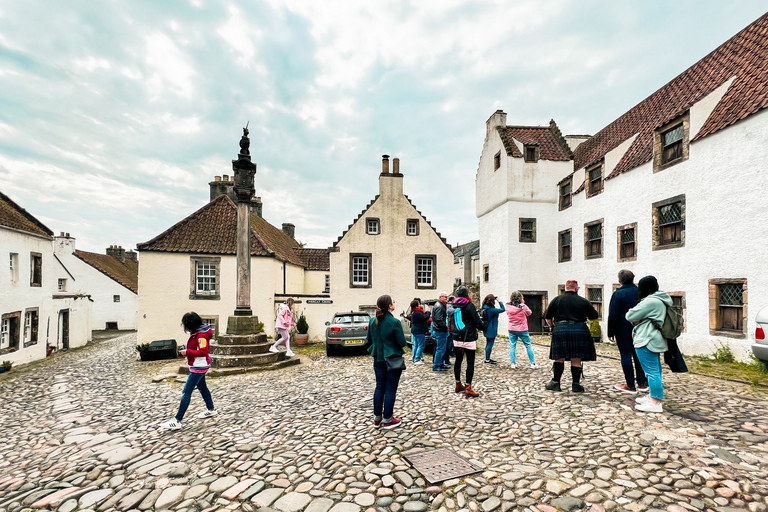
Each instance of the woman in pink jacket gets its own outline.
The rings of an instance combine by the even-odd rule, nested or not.
[[[535,369],[540,368],[535,362],[528,329],[527,317],[531,315],[531,311],[525,303],[522,293],[518,291],[514,291],[510,297],[510,303],[505,305],[505,309],[508,316],[508,327],[510,342],[510,353],[511,367],[516,369],[516,347],[518,338],[522,339],[528,354],[531,368]]]
[[[276,328],[279,334],[279,339],[269,348],[270,352],[278,352],[278,347],[281,343],[285,343],[286,349],[286,356],[291,357],[295,355],[290,348],[290,337],[289,332],[291,328],[295,323],[291,309],[294,304],[294,298],[288,298],[284,303],[280,304],[275,323]]]

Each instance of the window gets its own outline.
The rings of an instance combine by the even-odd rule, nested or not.
[[[120,295],[113,295],[113,302],[115,303],[119,303],[120,301]]]
[[[558,286],[558,296],[564,294],[565,292],[565,285],[563,284],[559,285]]]
[[[634,223],[617,227],[617,261],[621,262],[637,260],[637,242],[636,238],[637,230],[637,223]]]
[[[558,236],[559,242],[559,262],[566,262],[571,260],[571,229],[559,232]]]
[[[538,147],[534,145],[525,145],[524,148],[524,158],[525,162],[537,162],[538,158]]]
[[[419,236],[419,223],[418,219],[407,219],[406,234],[409,236]]]
[[[682,325],[682,332],[686,332],[686,322],[685,318],[686,312],[685,296],[685,292],[668,292],[673,302],[672,307],[678,314],[678,316]]]
[[[0,320],[0,353],[4,354],[8,352],[14,351],[19,349],[19,337],[21,312],[12,312],[14,313],[3,314]]]
[[[569,177],[565,182],[561,183],[559,190],[559,210],[563,210],[571,206],[572,190],[572,178]]]
[[[326,274],[325,277],[325,282],[324,293],[330,293],[330,274]]]
[[[24,322],[24,346],[36,344],[38,340],[38,310],[36,309],[26,311]]]
[[[372,235],[376,235],[380,234],[380,222],[378,218],[366,218],[366,230],[367,234]]]
[[[58,291],[62,292],[66,292],[67,290],[67,279],[63,278],[59,278],[58,281]]]
[[[416,255],[416,288],[436,288],[436,257],[433,255]]]
[[[18,282],[19,270],[19,264],[18,253],[10,253],[10,281],[14,284]]]
[[[675,248],[684,246],[685,236],[685,195],[680,195],[666,200],[654,203],[652,209],[653,235],[653,250]]]
[[[656,130],[654,134],[654,173],[688,159],[689,155],[689,131],[690,127],[689,114],[687,113],[682,116],[663,126]]]
[[[10,323],[8,319],[4,318],[0,323],[0,351],[8,347],[9,345],[9,339],[10,335],[9,333]]]
[[[585,259],[602,258],[603,239],[603,221],[602,219],[586,224],[585,225]]]
[[[220,270],[220,257],[204,257],[196,256],[190,258],[191,276],[190,294],[189,298],[195,300],[220,300],[220,286],[219,282]],[[120,295],[113,295],[113,302],[120,302]]]
[[[350,254],[350,287],[355,288],[369,288],[372,286],[371,265],[371,253],[367,254]]]
[[[586,292],[587,298],[599,315],[597,319],[603,319],[603,314],[602,310],[603,308],[603,289],[602,285],[586,285]]]
[[[525,243],[536,243],[536,219],[528,218],[519,218],[519,241]]]
[[[501,164],[501,152],[499,151],[494,157],[494,171],[498,170],[500,168]]]
[[[489,264],[485,264],[483,267],[483,281],[487,283],[488,281],[489,283]]]
[[[208,324],[212,327],[214,338],[218,337],[219,327],[219,317],[216,315],[201,315],[201,319],[203,323]]]
[[[587,192],[586,196],[589,197],[599,194],[603,191],[603,180],[602,163],[601,163],[587,171],[588,182],[587,187]]]
[[[38,253],[30,253],[30,286],[36,287],[40,287],[42,284],[42,254]]]
[[[746,279],[714,279],[709,281],[710,313],[710,334],[741,338],[746,338],[747,316],[746,306],[747,302],[747,284]]]

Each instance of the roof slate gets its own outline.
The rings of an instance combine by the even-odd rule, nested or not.
[[[693,141],[701,139],[731,125],[768,106],[768,12],[761,17],[589,139],[577,147],[574,153],[574,169],[579,169],[597,162],[608,152],[637,133],[639,135],[607,178],[611,178],[645,163],[653,158],[653,135],[655,130],[685,113],[692,106],[735,75],[735,80],[709,117]]]
[[[148,242],[137,244],[139,251],[175,252],[209,254],[237,254],[237,207],[227,195],[221,195],[198,210]],[[294,250],[301,248],[297,241],[256,214],[251,214],[250,220],[251,234],[251,243],[250,252],[251,256],[271,256],[301,266],[306,266],[303,256]]]
[[[572,158],[572,154],[566,142],[562,136],[553,119],[549,127],[535,126],[514,126],[498,127],[498,131],[503,142],[506,151],[508,155],[516,158],[521,158],[524,156],[512,139],[514,139],[525,145],[537,145],[540,149],[540,158],[545,160],[562,161],[568,161]]]
[[[133,292],[138,294],[138,262],[126,258],[123,262],[115,256],[75,250],[75,256]]]
[[[330,271],[330,254],[327,249],[309,248],[295,248],[294,250],[302,259],[305,263],[306,270]]]
[[[0,192],[0,226],[4,226],[13,229],[52,239],[53,232],[23,208],[18,205],[6,195]]]

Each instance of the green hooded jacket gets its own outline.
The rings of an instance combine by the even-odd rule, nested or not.
[[[386,312],[377,326],[375,316],[370,322],[367,337],[367,342],[370,346],[367,351],[374,357],[375,361],[383,361],[387,358],[394,356],[399,356],[405,353],[403,349],[406,345],[406,342],[401,322],[397,319],[390,312]]]
[[[637,323],[634,327],[632,332],[634,348],[646,347],[650,351],[659,353],[667,351],[668,347],[666,341],[663,337],[660,330],[655,327],[649,319],[655,320],[659,326],[663,325],[666,314],[666,308],[672,306],[672,299],[666,292],[658,291],[641,300],[638,304],[626,313],[626,320],[633,324]]]

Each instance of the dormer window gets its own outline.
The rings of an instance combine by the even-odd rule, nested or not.
[[[572,178],[569,178],[560,185],[559,190],[559,210],[563,210],[571,206],[571,198]]]
[[[377,235],[381,233],[380,226],[380,220],[377,218],[368,218],[366,220],[367,234],[372,235]]]
[[[603,183],[602,164],[598,164],[587,171],[587,177],[588,181],[587,188],[587,197],[591,197],[595,195],[600,194],[603,190]]]
[[[689,114],[688,113],[658,129],[654,134],[654,172],[658,171],[681,162],[687,160],[689,155]]]
[[[538,161],[538,147],[533,145],[525,145],[524,148],[524,156],[525,162],[530,162],[534,163]]]

